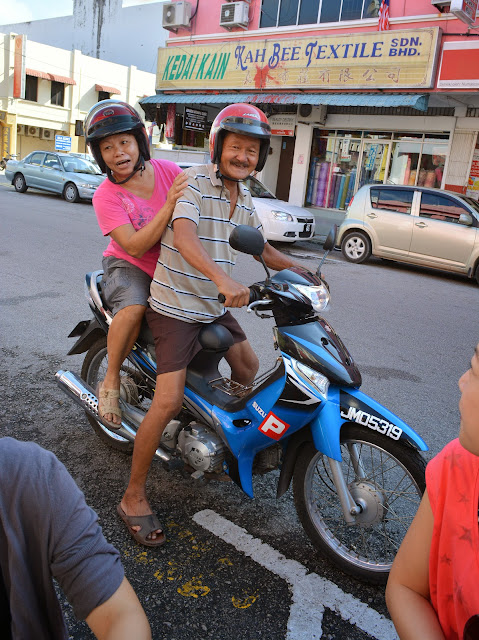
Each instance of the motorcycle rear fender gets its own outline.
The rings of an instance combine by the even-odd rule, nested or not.
[[[421,451],[427,451],[428,447],[422,438],[406,423],[386,408],[359,390],[351,388],[329,387],[328,402],[324,403],[319,413],[310,424],[314,443],[318,451],[336,460],[341,462],[340,437],[340,431],[343,423],[355,423],[367,430],[370,429],[394,440],[406,442]]]
[[[68,337],[75,337],[79,335],[80,337],[69,351],[67,355],[71,355],[83,353],[89,350],[89,349],[99,337],[105,336],[105,331],[94,317],[91,321],[81,321],[71,332]]]

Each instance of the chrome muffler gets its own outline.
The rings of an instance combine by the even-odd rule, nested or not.
[[[134,443],[137,430],[144,416],[144,413],[126,403],[122,403],[122,421],[121,426],[117,429],[113,429],[106,423],[102,420],[98,414],[98,400],[92,388],[76,375],[69,371],[59,370],[55,375],[58,386],[100,424],[104,429],[108,430],[113,437],[117,436]],[[172,460],[170,454],[160,447],[155,451],[155,457],[164,463],[168,463]]]

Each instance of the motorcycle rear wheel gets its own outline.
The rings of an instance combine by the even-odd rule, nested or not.
[[[346,524],[336,490],[333,483],[328,458],[316,450],[313,445],[304,446],[298,455],[293,476],[293,489],[295,505],[300,521],[314,546],[345,572],[361,580],[374,584],[386,583],[393,560],[408,528],[414,517],[425,489],[425,462],[422,456],[413,448],[371,431],[367,431],[355,425],[345,425],[341,432],[342,469],[346,483],[355,501],[363,508],[353,525]]]
[[[121,389],[121,397],[146,412],[151,402],[150,393],[144,382],[142,374],[129,360],[125,360],[120,369]],[[107,344],[107,336],[102,336],[89,349],[84,360],[81,372],[81,378],[87,382],[95,390],[98,383],[104,379],[108,363]],[[123,437],[114,430],[110,430],[86,412],[87,418],[99,438],[113,449],[126,453],[133,453],[133,443]]]

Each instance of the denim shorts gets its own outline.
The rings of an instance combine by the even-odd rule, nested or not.
[[[115,314],[123,308],[134,305],[141,305],[147,308],[150,291],[151,277],[141,269],[125,260],[111,256],[107,256],[103,258],[102,264],[104,272],[102,282],[102,286],[104,299],[109,309]]]

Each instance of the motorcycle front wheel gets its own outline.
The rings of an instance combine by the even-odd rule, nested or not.
[[[146,413],[151,403],[151,392],[146,384],[143,376],[139,369],[128,360],[124,360],[120,370],[120,395],[123,400],[142,410]],[[105,376],[108,362],[107,343],[107,336],[102,336],[89,349],[84,360],[81,372],[81,378],[95,390],[99,382],[103,381]],[[100,439],[112,448],[125,453],[131,453],[133,449],[133,443],[123,437],[115,430],[110,430],[92,416],[86,413],[89,422]]]
[[[346,484],[360,511],[353,524],[346,524],[332,477],[329,459],[310,445],[303,447],[298,456],[293,474],[293,489],[295,505],[300,521],[314,546],[345,572],[372,584],[384,584],[387,580],[392,563],[405,534],[415,515],[425,489],[425,462],[422,456],[413,448],[376,433],[354,425],[345,425],[341,432],[342,469]]]

